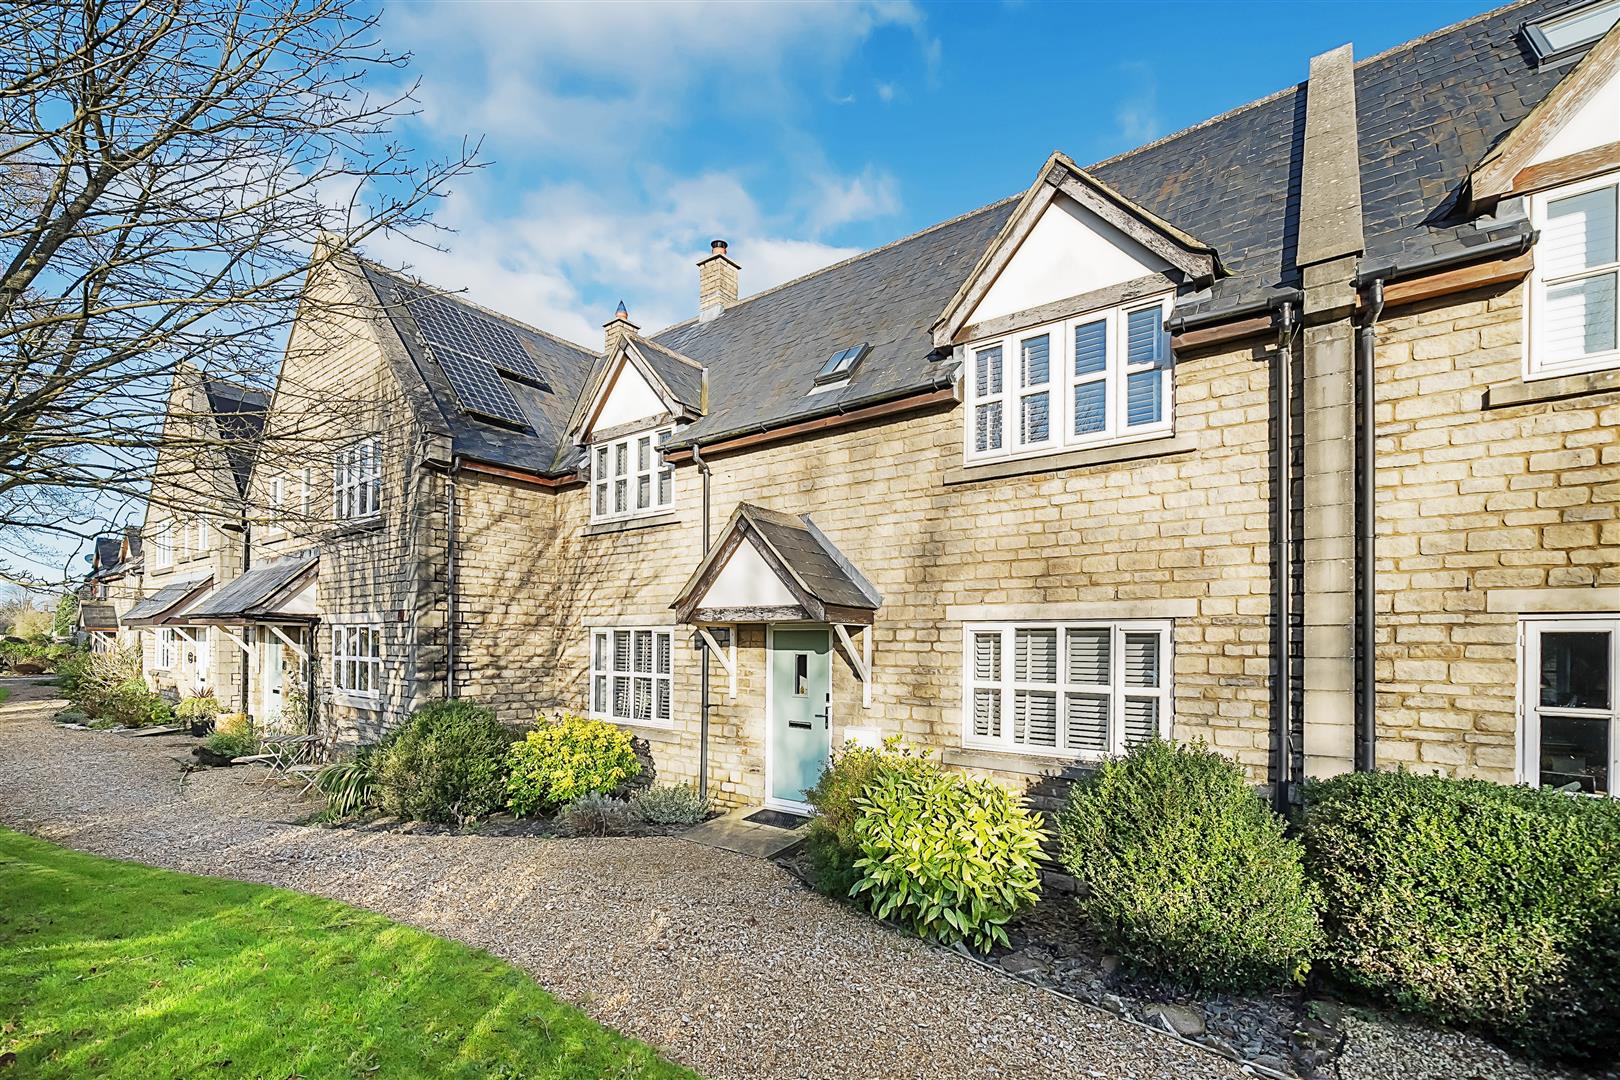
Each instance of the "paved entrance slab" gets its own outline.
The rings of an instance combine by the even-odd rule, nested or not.
[[[804,836],[804,828],[788,829],[745,819],[760,812],[764,807],[752,806],[734,810],[693,827],[680,835],[684,839],[718,849],[765,859],[771,858],[802,840]]]

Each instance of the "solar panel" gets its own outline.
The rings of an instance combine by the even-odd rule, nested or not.
[[[403,290],[395,290],[396,301],[408,308],[417,324],[423,341],[445,375],[459,403],[467,412],[502,423],[520,427],[528,427],[528,419],[502,378],[490,354],[500,349],[514,350],[525,359],[538,382],[545,384],[510,329],[467,314],[456,306],[430,296],[410,296]],[[508,347],[499,343],[502,333],[511,340]]]

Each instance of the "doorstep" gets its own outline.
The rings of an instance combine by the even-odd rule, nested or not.
[[[684,839],[710,847],[764,859],[772,858],[801,841],[804,836],[804,827],[786,828],[745,819],[765,809],[759,805],[740,808],[694,826],[679,835]]]

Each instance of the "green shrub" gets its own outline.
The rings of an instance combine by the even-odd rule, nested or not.
[[[106,653],[89,653],[73,659],[63,677],[62,687],[69,700],[87,716],[95,720],[108,719],[115,693],[132,681],[141,681],[141,658],[138,649],[121,649]]]
[[[560,810],[557,820],[565,833],[574,836],[604,836],[619,835],[627,832],[635,820],[635,815],[628,803],[600,793],[591,793],[569,803]]]
[[[1074,784],[1059,823],[1062,862],[1081,885],[1078,902],[1082,916],[1126,961],[1167,979],[1205,991],[1241,990],[1304,976],[1321,935],[1317,914],[1318,895],[1304,874],[1300,846],[1285,835],[1285,824],[1249,786],[1241,767],[1211,749],[1153,741],[1105,763],[1091,776]]]
[[[1492,783],[1395,773],[1346,775],[1307,787],[1303,833],[1310,869],[1323,888],[1328,964],[1334,975],[1408,1010],[1449,1023],[1477,1026],[1534,1055],[1610,1063],[1620,1052],[1620,803]]]
[[[203,741],[203,747],[215,754],[231,758],[247,756],[257,753],[260,745],[258,736],[250,731],[236,732],[216,731],[209,734]]]
[[[173,712],[176,719],[187,722],[212,720],[225,709],[211,689],[182,699],[174,708]]]
[[[492,712],[467,701],[440,701],[420,708],[378,754],[379,800],[387,812],[406,818],[438,822],[468,822],[485,816],[502,806],[506,757],[513,735],[496,721]]]
[[[683,784],[650,787],[630,798],[630,807],[642,821],[659,825],[691,825],[703,820],[709,812],[709,803],[693,786]]]
[[[174,719],[172,709],[166,700],[150,690],[141,678],[130,678],[114,687],[101,705],[101,718],[129,728],[169,724]]]
[[[551,810],[591,794],[611,795],[642,770],[630,735],[612,724],[571,714],[564,714],[545,720],[512,748],[508,757],[509,776],[506,785],[508,803],[513,813],[523,816]]]
[[[327,816],[333,820],[345,819],[377,806],[379,795],[379,780],[376,765],[376,747],[362,747],[354,759],[328,764],[315,775],[315,784],[325,797],[327,805]]]
[[[859,877],[849,895],[879,917],[900,921],[925,938],[947,944],[964,941],[982,951],[1009,941],[1004,924],[1038,900],[1041,845],[1045,838],[1035,817],[1001,784],[960,774],[880,764],[855,804],[860,811],[854,829],[860,856],[854,864]]]
[[[817,889],[827,895],[845,899],[860,877],[854,866],[861,855],[856,836],[856,824],[861,814],[856,802],[881,768],[904,771],[937,772],[937,767],[926,757],[927,752],[915,753],[902,746],[898,737],[889,737],[879,749],[850,743],[833,753],[814,786],[806,792],[807,800],[815,812],[806,832],[806,848],[811,857],[811,877]]]

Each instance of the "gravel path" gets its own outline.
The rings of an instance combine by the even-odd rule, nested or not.
[[[0,822],[75,848],[149,864],[283,886],[351,903],[499,954],[612,1028],[641,1038],[708,1077],[1038,1077],[1200,1080],[1244,1076],[1237,1064],[987,971],[887,928],[811,892],[771,864],[668,838],[572,840],[354,832],[301,826],[314,807],[227,769],[200,773],[180,784],[178,762],[186,759],[192,740],[58,729],[49,718],[60,704],[27,680],[0,680],[14,692],[0,708]]]

